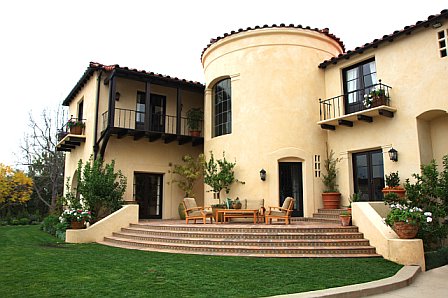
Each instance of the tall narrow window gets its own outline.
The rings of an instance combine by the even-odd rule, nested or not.
[[[442,31],[438,32],[438,41],[440,53],[440,55],[442,58],[447,56],[447,48],[448,50],[447,41],[448,43],[447,37],[448,29],[445,33],[445,31]]]
[[[349,68],[345,69],[343,74],[344,76],[345,102],[346,114],[354,113],[361,110],[365,108],[363,104],[364,95],[369,93],[373,89],[377,83],[376,65],[374,60],[369,60],[356,65]]]
[[[213,88],[213,135],[214,137],[231,133],[232,128],[231,109],[231,79],[225,79],[218,82]]]
[[[78,116],[77,114],[78,121],[82,121],[83,119],[83,100],[81,100],[78,104]]]

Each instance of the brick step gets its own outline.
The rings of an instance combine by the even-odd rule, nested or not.
[[[338,214],[338,216],[341,212],[346,211],[348,210],[346,208],[334,209],[324,209],[320,208],[322,209],[318,209],[318,213],[325,213],[329,214],[327,213]]]
[[[291,225],[250,225],[220,224],[188,224],[190,225],[182,224],[175,225],[163,224],[148,224],[140,223],[138,224],[131,224],[130,227],[134,228],[163,231],[191,231],[215,233],[237,232],[242,233],[266,233],[270,234],[274,233],[317,233],[358,232],[358,228],[355,226],[349,226],[345,227],[338,225],[307,226]]]
[[[174,245],[181,244],[189,244],[193,245],[198,244],[204,245],[225,246],[230,246],[234,245],[243,246],[277,247],[281,248],[286,246],[303,247],[320,247],[324,246],[328,247],[333,246],[351,246],[355,247],[362,246],[369,246],[369,241],[364,239],[319,239],[307,240],[299,239],[301,240],[291,239],[262,239],[226,238],[189,238],[187,237],[181,238],[166,236],[151,236],[138,234],[126,233],[113,233],[113,237],[118,238],[130,239],[139,241],[152,242],[157,242],[170,243]]]
[[[317,218],[321,219],[319,218],[335,219],[339,220],[339,216],[340,216],[339,214],[331,213],[313,213],[313,218]]]
[[[329,218],[321,218],[308,217],[304,218],[299,218],[292,220],[295,221],[303,221],[310,222],[334,224],[341,224],[339,218],[335,219]]]
[[[363,234],[357,231],[346,232],[318,233],[313,233],[309,232],[305,233],[297,233],[293,232],[285,233],[264,233],[230,232],[226,231],[222,232],[215,232],[191,231],[175,231],[163,230],[165,231],[135,228],[122,228],[122,232],[132,234],[155,236],[167,236],[179,238],[221,238],[244,239],[271,239],[275,240],[288,239],[304,240],[309,239],[363,239]]]
[[[126,239],[112,236],[104,238],[104,244],[111,244],[125,248],[129,248],[134,247],[138,249],[145,248],[153,249],[158,251],[194,253],[207,254],[233,254],[250,256],[255,255],[271,256],[271,257],[284,255],[303,256],[317,255],[320,256],[328,255],[335,256],[356,256],[360,255],[369,256],[378,256],[375,251],[375,248],[370,246],[337,246],[301,247],[287,246],[281,247],[269,246],[265,247],[261,246],[247,247],[239,245],[218,246],[199,244],[179,244],[175,245],[168,243]]]

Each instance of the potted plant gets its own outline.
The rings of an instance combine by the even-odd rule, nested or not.
[[[242,208],[242,204],[238,197],[232,202],[232,208],[235,209],[240,209]]]
[[[366,108],[371,108],[387,104],[387,97],[384,89],[379,89],[373,88],[369,93],[364,95],[364,98],[363,103]]]
[[[334,158],[334,153],[332,149],[327,157],[327,158],[324,162],[324,167],[326,171],[326,174],[323,174],[323,178],[322,178],[325,188],[322,194],[323,206],[324,209],[338,209],[340,205],[341,195],[339,192],[337,183],[336,182],[338,169],[337,168],[337,163],[340,161],[339,158]]]
[[[199,108],[191,108],[187,113],[187,125],[190,131],[190,135],[195,137],[199,137],[201,134],[201,129],[202,125],[201,125],[203,118],[203,111]]]
[[[178,164],[174,165],[173,173],[179,176],[178,181],[177,179],[173,180],[184,193],[186,198],[194,197],[193,187],[196,181],[202,174],[203,168],[202,166],[204,157],[201,153],[196,160],[188,154],[182,157],[183,164]],[[181,219],[185,219],[185,211],[184,206],[181,201],[178,207],[178,211]]]
[[[399,197],[396,193],[388,193],[385,198],[386,202],[390,207],[391,209],[386,218],[385,223],[393,229],[401,239],[410,239],[415,238],[418,232],[420,225],[425,222],[432,222],[432,212],[423,212],[422,208],[416,207],[412,207],[409,202],[404,199]]]
[[[351,213],[348,211],[342,211],[339,216],[342,226],[348,226],[350,225],[351,217]]]
[[[386,186],[382,191],[385,196],[389,193],[395,193],[400,197],[404,197],[406,192],[404,188],[400,186],[400,180],[398,171],[396,172],[392,172],[388,175],[385,175],[385,180]]]
[[[84,228],[86,223],[90,222],[92,218],[91,216],[91,212],[89,210],[77,209],[65,209],[59,218],[59,219],[61,223],[65,223],[69,225],[71,229],[80,229]]]
[[[70,134],[82,135],[85,124],[83,121],[72,118],[67,123],[67,128],[70,132]]]

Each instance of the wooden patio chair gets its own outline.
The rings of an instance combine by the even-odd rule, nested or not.
[[[186,224],[188,224],[190,219],[194,220],[195,224],[197,219],[202,219],[204,224],[206,224],[206,219],[210,217],[210,223],[213,223],[213,214],[211,210],[206,210],[206,208],[202,207],[198,207],[194,198],[185,198],[184,197],[183,202],[185,209]]]
[[[295,199],[291,197],[287,197],[283,203],[284,204],[280,207],[269,207],[266,212],[265,215],[266,224],[268,224],[272,223],[272,219],[277,219],[277,221],[280,219],[285,221],[285,225],[290,223],[291,212],[292,213]]]

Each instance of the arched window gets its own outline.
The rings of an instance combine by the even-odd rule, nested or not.
[[[219,136],[221,135],[230,134],[232,129],[231,108],[231,79],[224,79],[215,84],[213,88],[213,137]]]

